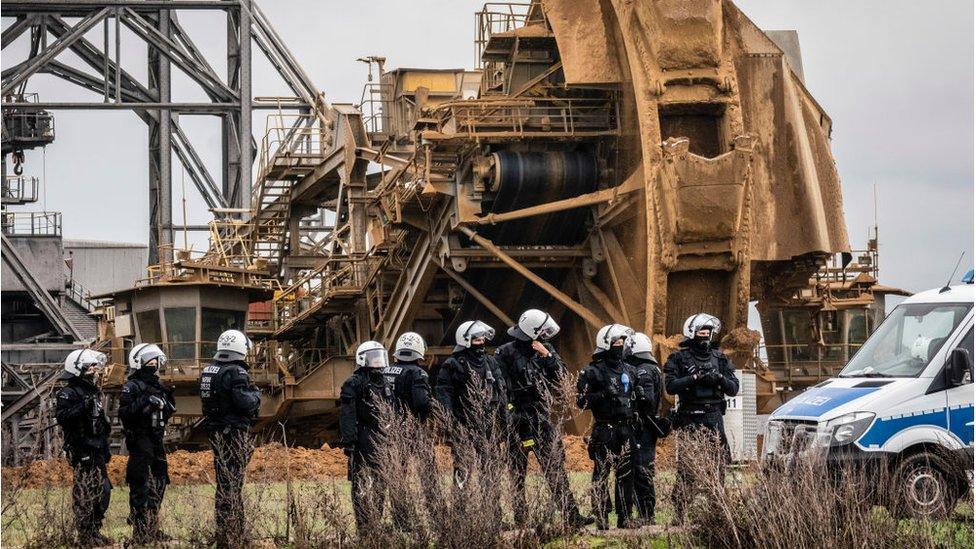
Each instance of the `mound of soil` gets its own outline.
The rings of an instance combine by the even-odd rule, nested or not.
[[[333,448],[327,445],[320,448],[286,448],[277,442],[256,448],[248,468],[249,480],[268,482],[283,481],[289,478],[296,480],[311,480],[346,477],[347,472],[347,459],[340,448]],[[11,489],[69,485],[71,480],[71,470],[64,458],[36,461],[24,467],[3,467],[2,480],[5,488]],[[211,484],[214,478],[213,457],[210,451],[190,452],[183,449],[168,453],[169,473],[173,484]],[[564,437],[567,471],[588,472],[592,470],[592,462],[589,458],[583,437],[571,435]],[[126,456],[113,456],[108,468],[113,486],[125,485]],[[658,466],[666,468],[673,466],[673,448],[670,438],[658,444]],[[438,469],[449,472],[451,466],[450,447],[438,446],[435,451]],[[530,461],[530,470],[539,471],[537,461],[533,457]]]

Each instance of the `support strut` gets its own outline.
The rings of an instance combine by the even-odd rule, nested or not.
[[[607,324],[580,303],[574,300],[551,284],[540,277],[505,253],[492,242],[479,235],[475,231],[461,224],[457,229],[477,244],[497,257],[504,263],[536,285],[579,316],[594,328],[599,328]]]

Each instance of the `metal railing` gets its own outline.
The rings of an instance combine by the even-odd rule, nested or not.
[[[18,175],[4,177],[2,184],[2,203],[21,203],[36,202],[38,198],[39,181],[39,177],[30,177]]]
[[[482,55],[491,35],[495,33],[508,32],[518,27],[524,26],[528,17],[530,3],[494,2],[484,3],[482,10],[475,12],[475,55],[474,66],[482,65]]]
[[[0,224],[3,234],[10,236],[62,236],[62,223],[61,212],[3,212],[0,216]]]
[[[601,133],[615,131],[617,126],[616,102],[608,98],[588,99],[528,98],[495,100],[490,99],[450,102],[437,107],[446,126],[453,119],[455,133],[475,137],[489,133],[509,133],[518,135],[558,133],[573,135],[589,132]]]
[[[212,358],[216,351],[216,341],[195,340],[189,341],[149,342],[158,345],[167,357],[166,368],[159,374],[162,379],[168,381],[185,381],[198,379],[204,367],[212,363]],[[274,384],[278,382],[278,370],[271,359],[268,347],[264,342],[256,342],[246,359],[250,376],[255,383],[262,384]],[[122,356],[127,356],[128,350],[117,347],[101,349],[107,354]]]
[[[392,133],[390,117],[393,113],[391,97],[392,85],[376,82],[368,82],[364,86],[358,107],[362,114],[365,127],[368,133],[372,134],[381,133]]]
[[[279,162],[285,159],[319,159],[323,156],[324,144],[320,123],[320,119],[317,115],[295,114],[278,112],[267,115],[266,128],[261,144],[259,162],[259,174],[266,174]]]
[[[83,286],[68,273],[66,273],[65,290],[67,295],[74,301],[86,309],[90,313],[94,313],[101,305],[101,301],[91,299],[91,292]]]
[[[275,329],[279,330],[342,293],[351,296],[361,296],[366,287],[374,278],[387,256],[371,255],[359,258],[346,257],[330,259],[324,264],[278,294],[273,300]]]
[[[795,344],[761,345],[756,349],[756,358],[761,360],[769,370],[784,378],[789,385],[798,382],[809,384],[813,379],[822,380],[833,376],[842,369],[862,344],[842,343],[838,344]]]

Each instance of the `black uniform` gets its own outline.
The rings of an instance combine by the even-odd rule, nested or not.
[[[653,524],[655,507],[654,468],[656,449],[659,432],[656,426],[657,417],[662,395],[662,385],[661,372],[655,361],[650,361],[632,356],[628,361],[636,370],[636,397],[634,403],[636,414],[636,445],[633,457],[635,500],[640,520],[645,524]]]
[[[507,395],[504,377],[494,357],[486,355],[482,349],[458,349],[440,366],[435,387],[436,398],[446,411],[463,429],[461,436],[456,436],[451,440],[456,489],[463,489],[471,473],[461,464],[462,454],[458,452],[462,444],[473,443],[476,462],[472,465],[484,474],[497,473],[490,470],[491,458],[501,450],[497,443],[506,440],[507,420]],[[485,496],[496,524],[501,521],[500,490],[496,479],[485,479]],[[481,393],[478,389],[484,389],[488,394]]]
[[[375,474],[379,464],[378,445],[383,434],[390,426],[382,423],[391,419],[383,409],[384,403],[392,406],[394,398],[393,389],[394,383],[386,378],[380,369],[360,367],[342,384],[340,400],[340,427],[341,445],[349,458],[348,475],[351,482],[352,498],[357,530],[361,533],[381,519],[385,496],[385,487],[381,475]]]
[[[552,497],[566,520],[581,522],[581,517],[564,468],[565,456],[562,442],[551,423],[551,407],[558,385],[566,371],[565,364],[550,344],[543,343],[549,352],[548,357],[543,357],[532,348],[532,341],[517,340],[498,347],[495,355],[505,378],[508,394],[511,428],[509,434],[509,450],[514,479],[515,502],[514,506],[516,523],[524,523],[526,509],[525,483],[529,452],[534,452],[547,480]]]
[[[110,457],[108,438],[110,425],[102,407],[99,390],[89,377],[70,377],[66,386],[57,392],[56,421],[62,428],[65,452],[73,470],[73,509],[79,544],[85,546],[101,540],[100,531],[105,513],[109,506],[112,486],[108,477],[106,465]]]
[[[394,392],[393,407],[398,416],[411,416],[415,420],[405,423],[408,429],[418,429],[422,432],[408,432],[402,433],[414,442],[410,448],[419,467],[419,475],[422,483],[428,509],[433,510],[440,499],[435,455],[432,435],[425,424],[430,413],[433,399],[429,375],[419,364],[417,360],[411,361],[400,360],[384,369],[383,374],[388,382],[392,383]],[[405,498],[410,495],[406,493],[391,493],[394,523],[402,530],[410,529],[410,507]]]
[[[154,370],[143,368],[134,371],[124,385],[119,400],[119,416],[123,426],[126,445],[129,455],[126,471],[126,480],[130,487],[130,521],[133,526],[135,543],[148,543],[158,536],[158,512],[166,487],[169,482],[167,461],[163,441],[166,424],[175,410],[175,401],[170,390],[163,386]]]
[[[260,406],[260,391],[250,381],[246,363],[242,361],[214,362],[203,369],[201,376],[200,392],[204,417],[204,425],[208,432],[210,443],[213,450],[216,480],[215,507],[216,535],[218,546],[233,546],[240,545],[245,528],[242,492],[246,468],[253,452],[253,442],[249,432],[252,419],[257,416]]]
[[[683,348],[673,353],[664,367],[666,390],[678,398],[678,410],[674,424],[675,430],[704,430],[714,435],[716,444],[720,444],[724,462],[730,458],[729,447],[724,431],[723,416],[726,408],[725,397],[736,396],[740,385],[734,374],[734,368],[730,360],[718,350],[696,344],[694,339],[682,343]],[[681,521],[684,517],[685,506],[690,496],[691,472],[681,458],[679,449],[676,484],[672,494],[677,518]]]
[[[577,404],[580,408],[592,410],[595,422],[588,445],[589,454],[594,463],[592,476],[593,504],[598,528],[606,529],[611,502],[609,492],[608,481],[611,468],[616,470],[615,504],[618,516],[618,527],[624,527],[629,509],[633,509],[633,464],[631,454],[636,443],[634,421],[637,374],[636,369],[611,352],[603,352],[593,356],[594,360],[581,371],[578,382]]]

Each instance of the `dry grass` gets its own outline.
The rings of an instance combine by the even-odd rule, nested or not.
[[[842,471],[837,481],[824,474],[823,463],[806,460],[788,471],[763,471],[752,464],[720,476],[714,456],[699,440],[681,441],[682,463],[689,463],[698,495],[691,501],[684,525],[621,533],[574,532],[567,527],[542,475],[531,473],[526,486],[527,513],[523,524],[515,525],[504,429],[487,429],[493,420],[484,414],[463,427],[438,410],[426,426],[408,418],[387,418],[391,426],[381,444],[381,464],[371,487],[390,496],[371,510],[375,520],[367,531],[355,532],[348,480],[341,478],[308,477],[300,452],[292,452],[283,438],[281,457],[250,469],[244,491],[245,528],[235,538],[242,545],[269,547],[744,547],[776,548],[817,546],[856,547],[973,547],[972,506],[964,505],[947,521],[899,520],[877,503],[878,488],[883,480],[855,469]],[[4,477],[1,523],[3,547],[56,547],[73,545],[73,519],[70,488],[48,484],[38,487],[29,476],[38,469],[26,467]],[[163,530],[177,540],[170,546],[203,547],[214,538],[214,495],[212,471],[206,470],[197,485],[170,486],[160,514]],[[115,487],[103,531],[120,544],[129,539],[127,487]],[[657,521],[660,526],[672,520],[670,500],[674,471],[659,461],[657,477]],[[438,470],[429,448],[449,440],[458,441],[453,452],[457,467],[464,471],[462,488],[452,473]],[[556,392],[552,403],[558,426],[575,408],[567,404],[576,383],[566,378]],[[584,513],[590,512],[589,474],[577,473],[571,476],[573,491]]]

